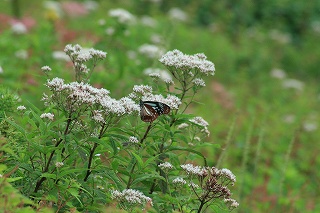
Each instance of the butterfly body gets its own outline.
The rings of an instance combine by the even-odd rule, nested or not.
[[[152,122],[158,118],[158,116],[162,115],[163,114],[168,114],[170,111],[170,107],[167,105],[163,103],[154,101],[144,101],[140,100],[140,116],[142,121],[147,122]]]

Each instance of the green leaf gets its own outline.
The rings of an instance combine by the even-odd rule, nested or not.
[[[168,148],[168,151],[175,151],[173,150],[185,151],[189,152],[194,153],[203,158],[204,162],[204,165],[207,166],[207,162],[205,156],[200,152],[194,150],[190,148],[180,147],[179,147],[175,146],[177,147],[172,147]]]
[[[139,168],[143,167],[143,163],[144,164],[142,159],[139,155],[132,152],[131,154],[135,157],[136,161],[138,164],[137,164]]]
[[[6,121],[12,125],[13,126],[25,136],[26,132],[25,134],[25,129],[14,122],[8,119]]]
[[[54,174],[48,173],[44,173],[40,176],[43,177],[44,177],[52,179],[56,179],[56,175]]]
[[[6,178],[6,181],[9,182],[14,182],[23,178],[24,177],[16,177],[14,178]]]
[[[132,185],[134,185],[141,182],[146,180],[150,180],[153,181],[154,179],[166,181],[166,179],[158,174],[159,173],[154,173],[150,174],[144,174],[138,175],[136,179],[132,182]]]
[[[87,169],[85,168],[78,168],[74,169],[64,168],[64,170],[62,171],[60,171],[59,175],[58,173],[58,178],[61,178],[69,174],[73,174],[77,172],[81,172]]]

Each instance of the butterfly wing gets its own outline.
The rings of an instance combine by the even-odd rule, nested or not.
[[[158,115],[159,116],[157,112],[153,107],[149,105],[144,103],[145,102],[140,101],[140,116],[142,121],[147,122],[152,122],[157,119]]]
[[[170,111],[170,107],[164,103],[152,101],[141,101],[140,99],[140,112],[141,120],[145,122],[153,122],[159,116],[163,114],[168,114]]]

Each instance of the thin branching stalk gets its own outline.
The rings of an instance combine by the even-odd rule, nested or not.
[[[92,162],[93,156],[94,158],[94,153],[97,147],[98,147],[98,143],[94,143],[94,145],[90,151],[90,153],[88,163],[86,175],[84,179],[84,183],[85,182],[89,179],[88,178],[92,172],[91,168]],[[98,138],[100,139],[104,134],[106,131],[108,127],[108,125],[103,124]]]
[[[43,169],[43,173],[44,173],[48,172],[49,168],[50,165],[56,150],[54,149],[51,153],[47,161],[45,168]],[[42,184],[46,179],[46,177],[42,177],[38,182],[37,180],[36,186],[34,190],[34,193],[36,193],[40,188]],[[69,114],[69,118],[68,118],[66,127],[64,133],[64,135],[66,135],[68,134],[70,125],[72,121],[71,116],[71,114]],[[56,142],[55,147],[58,147],[61,143],[63,140],[64,139],[60,139]]]
[[[150,122],[144,135],[141,139],[140,142],[139,147],[141,147],[145,139],[146,139],[149,132],[152,127],[152,122]],[[133,181],[132,175],[130,175],[127,185],[127,187],[125,188],[129,189]],[[130,173],[131,174],[133,174],[135,167],[137,164],[137,162],[135,162],[132,167]]]
[[[237,115],[235,115],[233,119],[230,127],[228,132],[225,144],[225,148],[222,151],[218,159],[216,166],[218,168],[220,167],[224,159],[226,154],[226,150],[229,150],[229,147],[231,143],[231,138],[232,138],[235,127],[235,126]]]
[[[248,130],[247,134],[244,148],[243,152],[243,156],[241,164],[241,168],[242,176],[239,186],[238,195],[238,199],[239,203],[241,201],[241,197],[244,184],[244,178],[247,167],[248,157],[249,153],[250,143],[251,140],[254,123],[254,117],[253,119]]]

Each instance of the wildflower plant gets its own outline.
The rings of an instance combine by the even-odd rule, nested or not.
[[[67,45],[64,51],[71,59],[75,73],[75,82],[69,82],[57,77],[47,80],[46,85],[48,89],[43,95],[42,100],[45,107],[41,110],[32,105],[18,107],[19,113],[24,115],[20,123],[7,120],[21,135],[10,140],[16,154],[9,156],[7,162],[12,168],[19,164],[19,168],[12,176],[27,177],[14,182],[15,186],[21,189],[21,193],[39,202],[49,205],[59,212],[68,211],[75,208],[79,211],[100,211],[103,206],[115,204],[120,208],[129,211],[139,208],[161,212],[169,212],[173,210],[184,212],[194,211],[201,212],[214,206],[216,202],[224,202],[226,207],[234,208],[239,204],[231,198],[230,186],[234,185],[235,177],[230,170],[208,167],[206,159],[199,147],[205,144],[205,138],[209,135],[208,124],[202,117],[185,114],[186,110],[193,101],[195,95],[205,84],[203,76],[214,75],[215,69],[213,63],[207,60],[205,54],[186,55],[177,50],[169,51],[160,58],[160,62],[167,68],[172,78],[161,79],[158,73],[150,74],[150,80],[155,85],[133,85],[132,93],[118,99],[112,97],[109,90],[102,88],[98,89],[90,85],[90,77],[97,64],[106,57],[106,53],[95,49],[84,51],[80,45]],[[158,117],[150,122],[140,120],[140,100],[145,101],[160,102],[170,107],[170,113]],[[48,65],[42,67],[43,73],[54,72]],[[203,162],[203,167],[185,163],[190,161]],[[198,158],[190,158],[190,153]],[[205,145],[212,146],[211,142]]]

